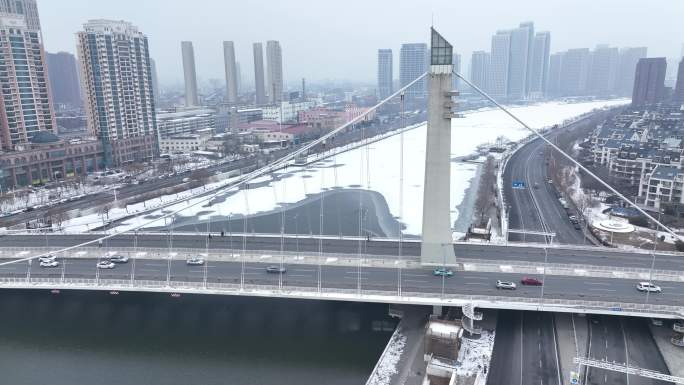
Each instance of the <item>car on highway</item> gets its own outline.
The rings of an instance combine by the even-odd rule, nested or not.
[[[111,269],[115,268],[115,264],[108,260],[106,260],[98,263],[97,266],[98,269]]]
[[[57,267],[59,266],[59,262],[55,260],[51,260],[53,261],[41,261],[39,265],[43,268],[52,268]]]
[[[530,277],[525,277],[521,279],[521,284],[527,286],[542,286],[543,284],[543,282],[538,279]]]
[[[115,255],[109,258],[109,260],[110,262],[115,263],[126,263],[129,261],[129,257],[122,255]]]
[[[186,259],[186,264],[191,266],[204,265],[205,262],[203,258],[197,257],[194,257]]]
[[[433,271],[433,276],[449,277],[453,276],[453,271],[444,267],[440,268],[438,268]]]
[[[39,262],[43,263],[44,262],[52,262],[56,260],[56,256],[49,254],[48,255],[40,257],[39,258]]]
[[[286,273],[286,269],[287,268],[273,265],[267,267],[266,270],[267,273],[279,274],[283,274]]]
[[[649,282],[639,282],[636,286],[637,290],[641,292],[646,292],[661,293],[662,291],[661,287]]]
[[[507,281],[497,280],[496,284],[496,288],[499,289],[510,290],[514,290],[518,287],[517,286],[514,282]]]

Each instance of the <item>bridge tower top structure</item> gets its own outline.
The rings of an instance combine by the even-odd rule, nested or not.
[[[452,98],[459,94],[452,89],[453,57],[453,47],[435,29],[431,28],[430,68],[428,74],[428,115],[425,170],[422,232],[421,263],[428,264],[446,265],[455,263],[451,225],[450,188],[451,118],[456,117],[453,111],[454,105]]]

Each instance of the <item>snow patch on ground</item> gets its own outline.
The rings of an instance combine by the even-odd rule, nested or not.
[[[456,373],[459,376],[464,376],[468,377],[477,375],[485,366],[489,366],[494,345],[495,336],[495,332],[483,330],[479,339],[462,338],[462,342],[457,360]]]
[[[393,334],[374,371],[368,381],[366,385],[389,385],[391,380],[392,376],[398,373],[397,365],[403,353],[407,338],[398,331]]]
[[[210,206],[200,205],[192,206],[199,198],[150,213],[149,216],[159,216],[163,213],[187,207],[179,216],[192,217],[200,213],[204,219],[212,215],[222,216],[257,213],[277,209],[281,204],[299,202],[309,195],[336,188],[359,188],[377,191],[385,197],[391,213],[406,225],[405,234],[419,235],[422,227],[422,212],[426,133],[426,124],[404,133],[403,200],[399,195],[401,175],[399,168],[401,136],[396,135],[306,167],[291,167],[253,181],[251,189],[227,192]],[[500,110],[485,110],[467,114],[465,118],[452,120],[451,158],[473,154],[482,143],[494,143],[497,137],[504,135],[513,142],[528,137],[529,132]],[[511,108],[512,112],[532,127],[539,129],[556,124],[599,108],[625,104],[624,100],[570,103],[552,102]],[[452,224],[458,219],[458,212],[455,208],[461,203],[477,169],[477,165],[465,163],[451,163],[451,190]],[[65,224],[68,231],[87,231],[86,227],[101,224],[101,216],[96,213],[91,214]],[[117,227],[117,231],[127,230],[145,223],[150,219],[134,218]],[[124,215],[137,212],[135,208],[129,207],[111,211],[108,219],[113,220]],[[153,204],[168,203],[167,197],[146,202],[145,208]],[[205,187],[209,188],[228,182],[224,180]],[[157,227],[164,222],[157,221],[148,227]],[[267,182],[262,186],[255,186],[260,182]],[[181,192],[178,197],[188,196]]]

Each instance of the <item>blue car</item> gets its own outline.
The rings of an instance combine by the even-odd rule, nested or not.
[[[436,276],[448,277],[453,276],[454,272],[449,269],[445,268],[438,268],[433,271],[433,275]]]

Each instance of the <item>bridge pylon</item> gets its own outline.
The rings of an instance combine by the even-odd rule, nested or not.
[[[435,29],[431,27],[431,46],[430,69],[428,75],[428,115],[424,191],[422,232],[421,263],[435,265],[454,265],[456,261],[452,243],[450,194],[451,140],[451,119],[458,116],[454,111],[455,105],[451,98],[459,93],[452,90],[453,54],[453,47]]]

